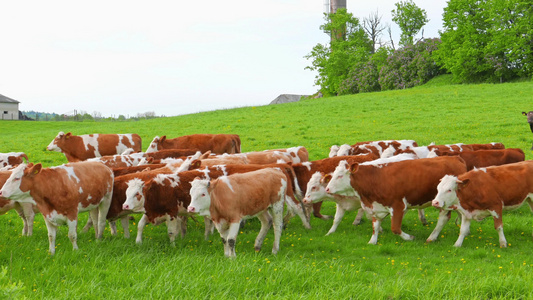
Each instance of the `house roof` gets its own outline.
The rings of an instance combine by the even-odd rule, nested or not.
[[[12,99],[0,94],[0,103],[20,103],[19,101]]]

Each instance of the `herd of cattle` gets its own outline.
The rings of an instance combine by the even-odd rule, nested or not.
[[[23,152],[0,153],[0,214],[15,209],[23,220],[23,235],[31,235],[35,213],[43,214],[48,232],[50,253],[54,255],[57,226],[68,224],[68,237],[76,250],[78,212],[90,211],[84,232],[94,225],[96,238],[101,238],[108,220],[113,235],[117,233],[116,220],[121,221],[125,237],[129,237],[129,216],[134,213],[142,213],[138,226],[136,242],[141,244],[143,229],[147,223],[158,224],[166,221],[170,242],[186,233],[188,216],[204,215],[206,239],[216,227],[222,238],[226,257],[235,257],[235,242],[243,218],[257,216],[261,225],[254,247],[258,252],[269,229],[274,226],[273,254],[278,252],[283,227],[295,214],[300,217],[305,228],[310,228],[310,215],[324,219],[330,218],[319,213],[323,200],[336,202],[336,212],[329,234],[334,233],[346,211],[359,210],[354,224],[358,224],[364,214],[372,220],[373,233],[369,243],[376,245],[383,218],[391,214],[391,231],[407,241],[415,238],[402,230],[402,219],[407,209],[418,209],[421,222],[426,223],[423,209],[431,205],[440,211],[437,225],[426,241],[435,241],[454,209],[462,216],[460,234],[455,246],[460,247],[469,231],[470,221],[492,216],[501,247],[508,245],[503,232],[502,210],[517,208],[526,201],[533,210],[533,161],[526,161],[522,149],[506,149],[502,143],[418,146],[414,140],[371,141],[332,147],[328,158],[309,162],[307,150],[303,146],[289,148],[242,153],[239,135],[223,134],[196,134],[171,139],[155,137],[145,152],[141,152],[141,138],[136,134],[97,134],[77,136],[60,132],[48,146],[48,150],[64,153],[69,163],[61,166],[45,168],[39,163],[33,164]]]

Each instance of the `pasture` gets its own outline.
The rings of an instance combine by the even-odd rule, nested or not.
[[[217,232],[206,242],[203,237],[203,220],[189,220],[187,236],[171,247],[164,226],[146,226],[142,245],[135,245],[136,221],[129,223],[133,238],[123,239],[120,224],[118,236],[111,236],[107,227],[102,241],[94,241],[94,231],[78,234],[79,251],[73,251],[64,225],[58,233],[56,255],[49,256],[46,226],[41,216],[37,216],[32,237],[21,237],[22,222],[14,211],[0,217],[0,280],[0,296],[15,298],[71,299],[192,298],[265,298],[315,299],[376,298],[382,299],[533,298],[532,215],[527,207],[503,214],[504,230],[510,247],[499,249],[498,238],[491,219],[472,223],[471,232],[461,248],[453,248],[460,229],[453,223],[455,212],[436,242],[429,244],[424,243],[435,226],[437,211],[430,207],[426,209],[429,226],[423,226],[418,220],[416,211],[407,212],[402,229],[417,238],[413,241],[405,241],[390,232],[390,218],[386,219],[377,245],[368,245],[372,230],[370,221],[365,218],[360,226],[351,225],[356,213],[347,213],[335,234],[325,236],[332,223],[311,217],[312,230],[304,229],[299,218],[293,218],[282,235],[279,254],[275,256],[271,254],[273,231],[269,231],[261,252],[256,253],[252,247],[260,225],[258,220],[249,220],[237,238],[235,261],[224,258],[222,243]],[[0,121],[0,152],[24,151],[32,162],[42,162],[45,167],[67,163],[63,154],[48,151],[44,149],[60,131],[76,134],[103,133],[137,133],[143,138],[143,151],[155,135],[173,137],[197,133],[231,133],[240,135],[243,152],[305,145],[312,161],[327,157],[330,145],[382,139],[415,139],[419,145],[455,143],[478,143],[503,142],[507,148],[523,148],[527,159],[533,159],[532,145],[533,137],[522,111],[533,110],[533,82],[492,85],[447,85],[438,78],[424,86],[411,89],[345,96],[269,106],[239,108],[134,122],[36,122]],[[334,215],[334,203],[324,203],[323,214]],[[84,213],[80,217],[79,232],[88,216]]]

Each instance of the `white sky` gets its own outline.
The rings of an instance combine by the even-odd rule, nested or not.
[[[317,43],[328,43],[329,37],[318,29],[323,24],[324,0],[221,1],[217,0],[191,1],[162,0],[144,1],[103,0],[83,1],[24,1],[0,0],[0,94],[20,101],[19,110],[64,113],[74,111],[99,112],[104,116],[134,116],[138,113],[154,112],[158,115],[172,116],[216,109],[260,105],[266,105],[280,94],[313,94],[319,89],[314,84],[315,73],[304,69],[311,62],[304,58]],[[361,20],[377,10],[382,17],[382,22],[391,24],[396,46],[399,40],[400,29],[391,21],[391,11],[399,0],[347,1],[348,10]],[[447,0],[415,0],[415,4],[427,12],[430,21],[424,28],[424,38],[437,37],[442,25],[442,13]]]

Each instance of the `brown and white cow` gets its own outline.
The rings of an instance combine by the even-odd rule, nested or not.
[[[288,219],[296,214],[300,217],[305,228],[311,228],[309,222],[304,213],[302,205],[296,198],[294,188],[294,183],[295,177],[291,166],[287,164],[274,164],[270,165],[221,165],[185,171],[174,174],[162,174],[148,181],[130,180],[129,187],[126,192],[128,196],[124,204],[124,208],[136,211],[142,211],[146,214],[139,222],[136,243],[142,243],[142,235],[143,229],[147,222],[157,224],[159,219],[167,222],[167,227],[172,241],[174,236],[171,231],[171,226],[180,225],[175,223],[178,211],[177,207],[187,207],[190,202],[190,190],[192,181],[197,178],[210,179],[215,179],[221,176],[243,173],[254,171],[261,169],[275,167],[283,171],[287,178],[290,178],[287,184],[287,197],[286,201],[288,209],[288,213],[284,219],[284,224],[289,221]],[[207,239],[212,229],[210,223],[206,220],[205,238]],[[179,233],[179,228],[174,230]]]
[[[90,158],[85,161],[98,162],[102,163],[110,168],[114,168],[129,167],[141,165],[151,164],[154,159],[150,157],[145,157],[141,155],[132,154],[128,155],[108,155],[94,158]]]
[[[208,166],[212,166],[218,164],[227,164],[231,163],[246,164],[263,164],[286,163],[290,162],[295,163],[299,163],[308,161],[309,155],[307,149],[301,146],[282,149],[276,149],[260,151],[232,154],[213,155],[206,157],[206,160],[217,160],[221,163],[216,163],[212,161],[206,161],[201,165]]]
[[[300,191],[307,191],[308,183],[314,173],[317,172],[329,173],[334,171],[340,161],[345,160],[349,161],[350,163],[355,162],[361,163],[366,161],[370,161],[379,158],[374,154],[369,152],[369,154],[350,156],[339,156],[318,160],[292,164],[292,166],[296,175],[298,184]],[[314,216],[323,219],[329,219],[329,216],[323,216],[320,212],[322,202],[313,203],[313,212]]]
[[[28,158],[26,154],[22,152],[10,152],[8,153],[0,153],[0,170],[8,170],[13,168],[19,165],[20,164],[24,163],[24,158],[28,163]]]
[[[209,151],[216,154],[231,153],[241,153],[241,145],[240,136],[233,134],[193,134],[170,139],[165,136],[160,137],[156,136],[152,141],[146,152],[147,153],[168,149],[197,149],[203,153]]]
[[[313,203],[325,200],[334,201],[336,204],[336,211],[333,224],[331,228],[326,235],[334,233],[341,221],[346,211],[352,211],[357,210],[358,212],[353,224],[357,225],[360,223],[363,213],[360,197],[354,189],[347,189],[341,194],[335,194],[327,193],[326,188],[333,171],[327,172],[317,172],[313,174],[307,185],[305,196],[303,200],[304,204]],[[343,160],[349,164],[358,163],[378,165],[400,161],[417,159],[416,155],[406,153],[388,158],[369,161],[358,162],[354,160],[347,159]],[[419,217],[424,224],[426,224],[426,222],[423,209],[419,209]]]
[[[50,168],[43,168],[41,164],[31,165],[22,164],[13,170],[11,175],[0,191],[0,197],[5,197],[18,202],[29,202],[35,204],[43,215],[48,230],[49,244],[49,250],[51,254],[55,254],[55,240],[58,225],[66,223],[70,229],[68,235],[74,249],[78,249],[77,242],[77,221],[79,212],[90,211],[91,218],[99,225],[95,228],[96,239],[102,238],[106,220],[106,216],[110,206],[113,186],[113,173],[109,168],[100,163],[94,162],[78,162]]]
[[[89,158],[99,157],[109,155],[121,154],[131,148],[136,152],[141,152],[141,137],[137,134],[93,134],[76,136],[69,133],[60,132],[51,143],[47,146],[47,150],[52,151],[60,152],[64,153],[69,162],[75,162],[87,160]]]
[[[242,219],[250,217],[257,216],[261,223],[261,228],[254,245],[255,251],[260,251],[264,239],[272,223],[274,228],[274,239],[272,253],[278,254],[283,224],[283,210],[288,180],[281,170],[273,168],[267,168],[246,173],[223,176],[211,181],[199,179],[193,180],[191,188],[191,202],[188,208],[188,212],[211,217],[223,241],[225,256],[232,258],[236,257],[235,249],[236,239]]]
[[[498,231],[500,247],[507,247],[507,242],[504,235],[502,217],[503,211],[515,209],[527,202],[533,211],[533,161],[526,161],[505,165],[476,169],[457,176],[448,175],[443,177],[437,188],[438,192],[432,203],[434,207],[445,210],[456,210],[462,217],[460,233],[454,247],[461,247],[465,237],[469,234],[471,219],[479,221],[489,216],[493,216],[495,229]],[[437,224],[441,225],[436,233],[429,236],[428,241],[432,241],[436,239],[444,224]]]
[[[194,155],[200,150],[194,149],[164,149],[154,152],[147,152],[143,153],[144,158],[145,157],[151,157],[156,160],[158,159],[173,158],[179,158],[184,159],[188,156]]]
[[[341,162],[334,172],[326,188],[327,193],[340,193],[354,189],[361,199],[362,206],[373,219],[373,235],[369,242],[376,245],[381,222],[387,215],[391,214],[391,228],[394,233],[401,236],[405,240],[412,240],[414,237],[402,231],[401,226],[405,210],[413,208],[422,208],[429,206],[437,193],[437,186],[441,178],[446,174],[457,175],[466,172],[465,162],[459,157],[451,156],[401,161],[387,164],[378,164],[366,163],[349,165],[345,162]]]
[[[0,197],[0,214],[4,214],[11,210],[11,209],[15,209],[23,221],[23,225],[22,236],[31,236],[33,232],[33,227],[34,217],[38,210],[34,204],[26,202],[22,203],[7,199],[3,197]],[[4,185],[7,180],[11,175],[11,171],[0,171],[0,188]]]
[[[405,149],[411,147],[415,147],[419,145],[413,140],[384,140],[382,141],[375,141],[359,142],[351,146],[347,144],[342,145],[338,148],[336,153],[334,153],[334,147],[330,148],[330,157],[337,156],[355,155],[369,153],[373,153],[379,157],[383,152],[386,149],[390,146],[396,149]]]
[[[493,150],[483,150],[469,151],[461,152],[457,154],[460,157],[465,161],[468,171],[469,171],[475,168],[481,168],[485,167],[501,165],[513,163],[520,162],[525,160],[525,155],[522,149],[516,148],[507,148],[509,149]]]

